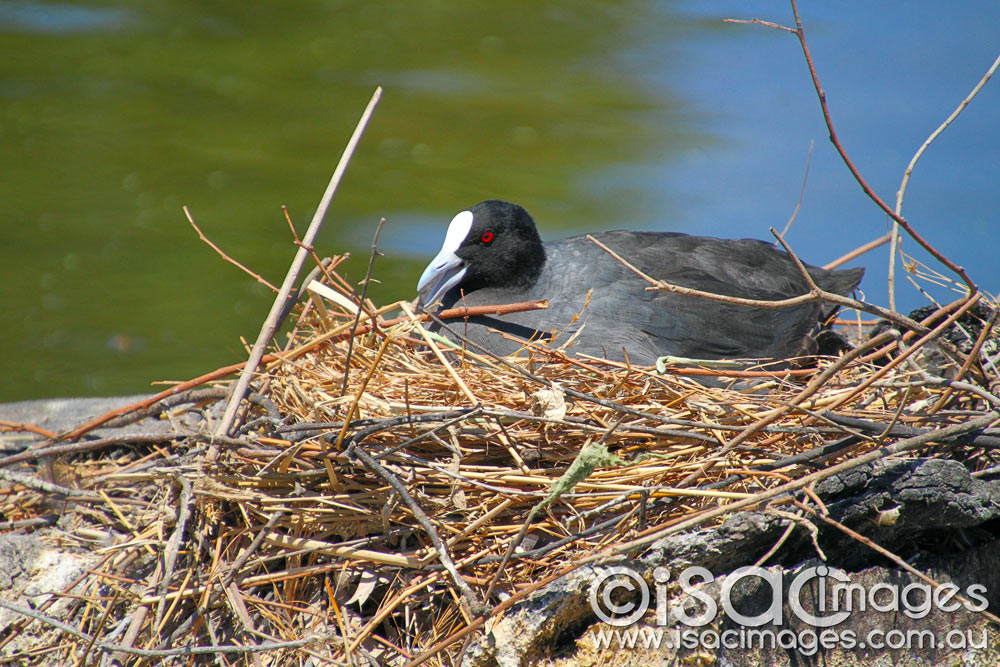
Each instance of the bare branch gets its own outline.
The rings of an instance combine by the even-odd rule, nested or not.
[[[325,215],[354,151],[381,96],[382,89],[378,87],[374,93],[345,149],[308,229],[288,271],[280,291],[260,332],[254,346],[229,399],[225,412],[216,429],[217,435],[227,435],[231,429],[239,406],[248,389],[252,377],[261,361],[267,346],[280,325],[280,315],[285,309],[285,304],[294,287],[294,283],[309,253],[308,247],[312,245],[321,227]],[[209,456],[210,461],[216,456]],[[217,455],[217,451],[210,452]]]
[[[998,56],[989,69],[969,94],[948,117],[924,142],[916,152],[907,166],[897,194],[895,212],[898,216],[902,214],[901,208],[910,177],[916,164],[922,155],[930,145],[958,116],[981,90],[1000,66],[1000,56]],[[899,224],[894,222],[892,232],[892,242],[890,252],[888,282],[889,305],[891,310],[895,310],[895,257],[899,241],[898,232]]]
[[[874,191],[860,173],[848,155],[838,137],[832,121],[825,93],[820,82],[805,36],[798,10],[796,0],[790,0],[792,10],[795,18],[796,28],[794,32],[798,38],[819,100],[830,139],[845,164],[866,195],[900,226],[920,245],[939,261],[960,277],[966,285],[970,294],[974,294],[978,289],[963,268],[953,263],[916,232],[904,218],[886,204]]]

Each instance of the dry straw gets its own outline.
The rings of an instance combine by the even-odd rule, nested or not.
[[[932,333],[903,343],[897,333],[882,334],[847,357],[821,359],[815,368],[792,371],[737,371],[670,369],[666,373],[567,356],[559,347],[531,344],[520,358],[501,359],[437,342],[414,317],[358,322],[357,313],[390,311],[362,303],[341,278],[324,281],[342,297],[322,304],[314,298],[300,306],[289,345],[255,376],[244,427],[231,438],[204,433],[161,437],[156,444],[124,439],[91,453],[63,448],[54,465],[66,478],[55,487],[0,460],[9,485],[0,507],[7,518],[26,521],[50,512],[53,495],[71,499],[74,510],[62,525],[64,546],[97,546],[102,559],[71,590],[75,610],[57,626],[38,608],[22,618],[26,633],[59,627],[43,650],[70,665],[88,654],[165,656],[214,649],[231,660],[293,666],[307,654],[344,664],[364,655],[380,663],[400,664],[523,599],[543,581],[574,566],[641,548],[653,539],[683,527],[716,522],[735,510],[766,505],[793,508],[801,490],[828,472],[903,451],[946,457],[957,444],[972,446],[971,467],[993,466],[990,450],[999,440],[987,428],[999,415],[988,380],[996,372],[980,363],[992,319],[945,368],[920,366],[946,330],[948,308],[923,323]],[[876,362],[878,341],[906,350],[904,362]],[[19,459],[22,464],[47,456],[43,448]],[[970,300],[951,305],[950,314],[968,311]],[[704,384],[705,373],[716,374],[715,387]],[[207,400],[223,391],[182,398]],[[461,317],[449,323],[460,332]],[[460,642],[442,648],[453,654]]]

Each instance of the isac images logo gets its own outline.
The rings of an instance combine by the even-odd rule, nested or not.
[[[667,586],[672,574],[663,566],[653,569],[654,592],[639,573],[625,565],[602,568],[589,588],[589,603],[599,619],[613,628],[594,631],[598,647],[617,648],[792,649],[809,656],[821,649],[900,649],[943,648],[959,650],[986,648],[986,630],[955,629],[941,635],[929,630],[872,630],[860,637],[856,631],[835,629],[855,612],[903,614],[912,619],[922,619],[934,610],[941,612],[982,611],[988,607],[985,587],[976,583],[963,590],[951,583],[935,587],[919,581],[901,586],[883,582],[868,587],[853,583],[844,571],[824,566],[804,568],[787,583],[782,573],[758,567],[741,567],[721,579],[716,597],[706,592],[704,585],[715,581],[714,575],[702,566],[683,569],[676,580],[682,594],[671,606],[668,601]],[[770,592],[770,604],[762,612],[748,616],[734,607],[733,588],[743,579],[757,577]],[[717,630],[708,628],[721,610],[737,629]],[[794,631],[784,628],[786,603],[788,609],[807,629]],[[804,596],[803,589],[816,579],[815,591]],[[648,612],[655,611],[655,627],[649,627]],[[811,600],[811,612],[802,604],[803,599]],[[642,627],[630,627],[647,618]]]

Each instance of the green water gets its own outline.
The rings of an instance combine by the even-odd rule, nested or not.
[[[286,204],[301,233],[305,229],[355,123],[377,84],[385,94],[337,195],[317,245],[320,254],[356,253],[345,269],[350,280],[362,279],[370,237],[380,216],[388,219],[373,297],[380,302],[411,296],[422,266],[435,250],[453,213],[487,197],[514,199],[553,226],[585,230],[621,210],[648,211],[647,190],[605,175],[617,168],[670,159],[671,152],[696,141],[667,117],[683,110],[663,89],[648,86],[645,51],[668,49],[680,21],[661,3],[625,2],[163,2],[68,4],[22,2],[0,5],[0,305],[0,400],[147,391],[155,380],[183,380],[243,358],[240,336],[253,340],[272,300],[267,290],[233,268],[197,239],[180,210],[186,204],[206,234],[231,255],[279,285],[295,250],[280,207]]]

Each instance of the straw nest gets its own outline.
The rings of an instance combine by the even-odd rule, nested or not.
[[[777,487],[816,479],[833,466],[873,456],[894,443],[924,440],[894,450],[948,456],[951,431],[984,433],[977,424],[998,408],[989,380],[998,376],[982,350],[996,352],[988,334],[992,320],[960,335],[957,348],[942,337],[949,315],[992,312],[981,305],[962,301],[935,312],[927,333],[897,347],[898,335],[890,332],[842,357],[819,359],[814,368],[768,372],[668,368],[666,373],[568,356],[558,349],[535,344],[519,358],[504,360],[434,344],[421,325],[408,316],[371,328],[371,303],[357,316],[359,300],[336,275],[340,306],[314,297],[297,313],[290,345],[259,370],[238,434],[222,439],[177,428],[168,438],[132,439],[59,450],[55,490],[38,483],[37,468],[20,467],[22,477],[6,482],[0,509],[8,520],[29,520],[59,508],[71,508],[59,522],[61,546],[94,550],[95,562],[61,598],[69,602],[58,626],[35,649],[36,658],[56,664],[144,660],[230,664],[401,664],[430,656],[433,664],[453,664],[462,648],[462,630],[507,611],[555,576],[583,561],[640,553],[643,543],[689,521],[711,526],[730,511],[763,502],[788,503],[791,493],[775,494]],[[223,395],[226,383],[172,400],[201,401],[193,407],[157,403],[150,410],[177,422]],[[45,614],[55,597],[13,625],[22,632],[43,634],[56,621]],[[975,470],[993,466],[990,450],[972,448],[965,461]],[[932,347],[947,365],[928,366]],[[718,376],[711,387],[697,373]]]

